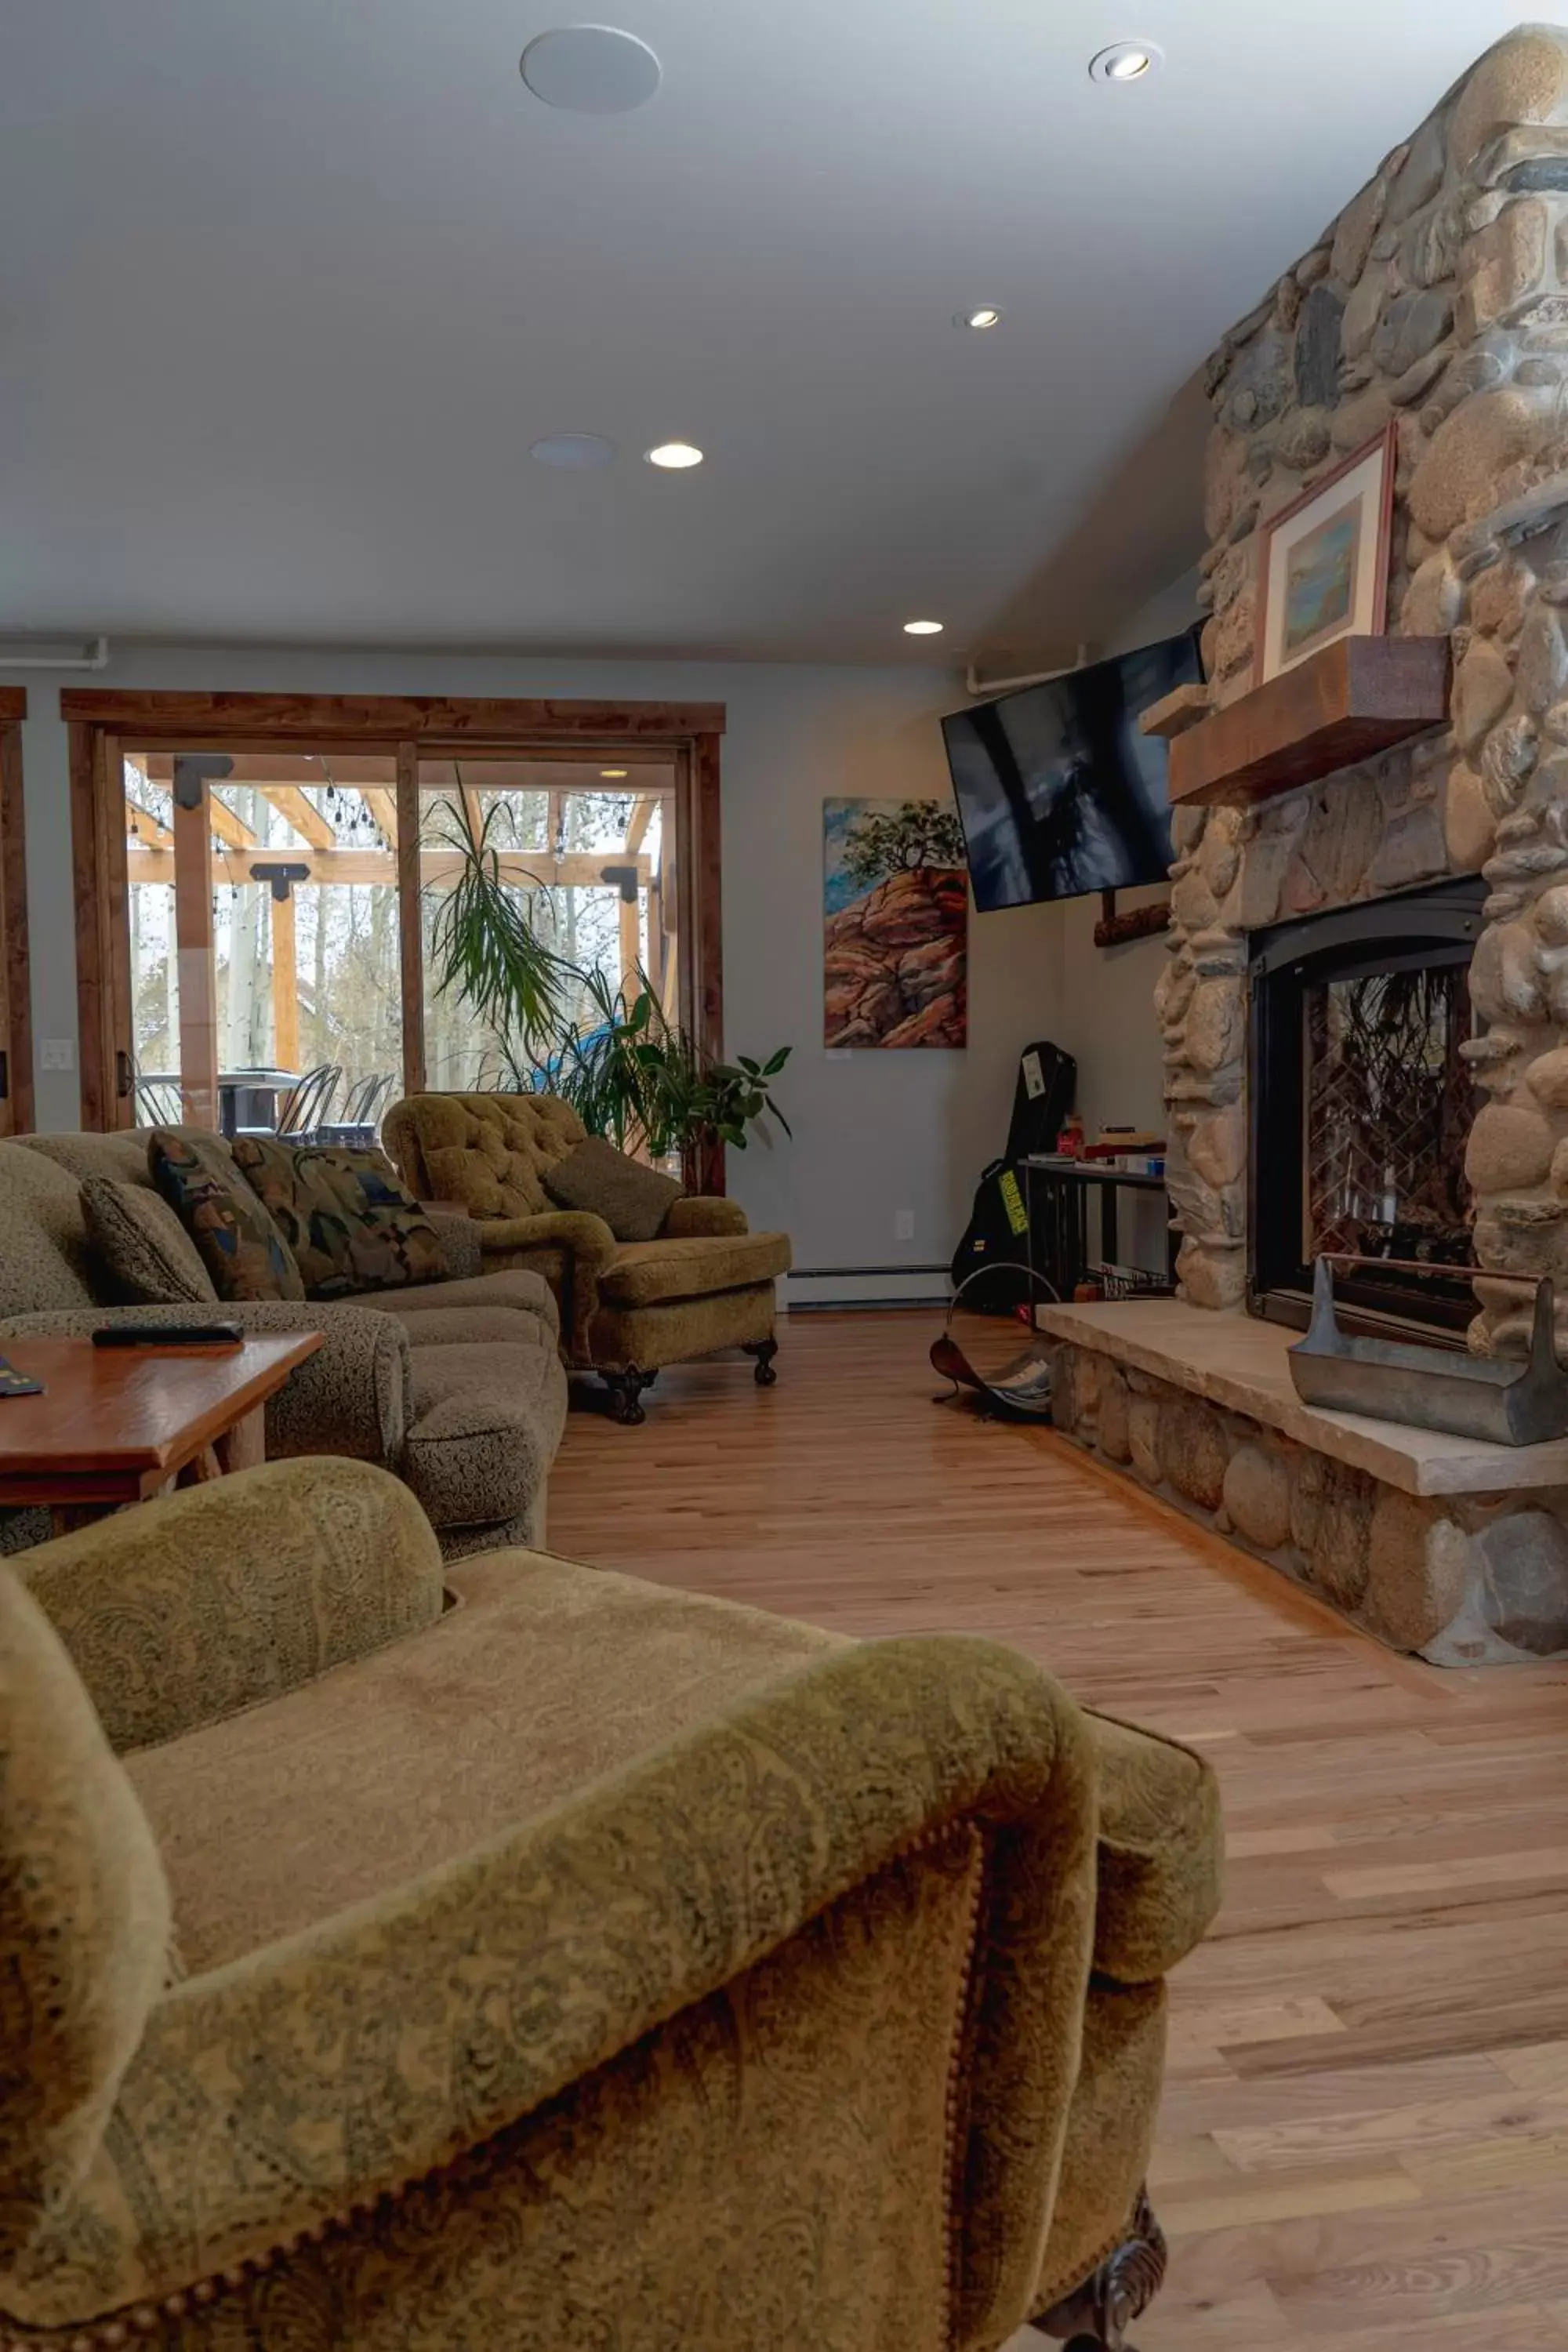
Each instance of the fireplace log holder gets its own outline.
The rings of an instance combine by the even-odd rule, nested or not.
[[[1358,1413],[1436,1432],[1511,1446],[1546,1443],[1568,1435],[1568,1379],[1555,1357],[1555,1285],[1543,1276],[1537,1286],[1531,1349],[1524,1362],[1462,1355],[1455,1350],[1345,1333],[1338,1324],[1333,1288],[1334,1266],[1376,1265],[1430,1274],[1431,1266],[1337,1254],[1320,1255],[1315,1262],[1312,1314],[1309,1334],[1288,1350],[1293,1383],[1303,1402],[1318,1409]]]

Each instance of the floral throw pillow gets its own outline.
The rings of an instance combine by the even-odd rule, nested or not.
[[[231,1302],[268,1300],[302,1301],[306,1294],[299,1269],[275,1222],[236,1164],[230,1147],[218,1136],[155,1128],[148,1139],[149,1167],[155,1187],[174,1210],[197,1250],[219,1299]]]
[[[374,1149],[291,1145],[268,1137],[237,1138],[234,1157],[289,1245],[310,1298],[327,1299],[442,1281],[448,1272],[435,1225],[404,1186],[384,1154]]]

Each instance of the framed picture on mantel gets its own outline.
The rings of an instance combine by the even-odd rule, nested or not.
[[[1259,687],[1345,635],[1383,635],[1385,627],[1396,455],[1395,426],[1392,421],[1384,433],[1311,484],[1296,500],[1258,527],[1258,601],[1254,684]]]

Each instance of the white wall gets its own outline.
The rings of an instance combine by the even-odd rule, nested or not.
[[[965,1223],[976,1175],[1004,1143],[1019,1050],[1034,1036],[1064,1036],[1064,909],[1039,907],[972,919],[968,1051],[865,1052],[827,1059],[822,1043],[822,800],[837,794],[944,794],[949,788],[938,718],[964,702],[961,683],[929,670],[675,663],[553,663],[420,654],[134,647],[117,655],[101,683],[129,688],[574,696],[722,700],[728,707],[722,801],[726,1045],[731,1052],[795,1048],[778,1088],[795,1136],[731,1155],[731,1188],[755,1223],[788,1228],[798,1267],[900,1266],[946,1261]],[[51,685],[31,679],[24,744],[36,1039],[76,1039],[76,1020],[66,737]],[[78,1124],[77,1076],[38,1069],[37,1120],[42,1129]],[[914,1212],[914,1239],[895,1240],[895,1213]],[[1096,1013],[1080,1003],[1073,1015],[1088,1035]]]

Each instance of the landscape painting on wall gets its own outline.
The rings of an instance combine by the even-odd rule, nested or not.
[[[967,1041],[966,975],[968,881],[958,815],[951,803],[840,797],[824,803],[826,950],[825,967],[825,1044],[829,1047],[963,1047]]]

